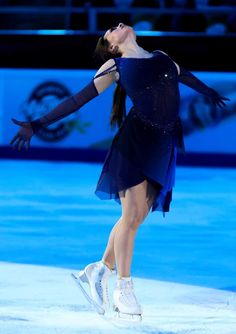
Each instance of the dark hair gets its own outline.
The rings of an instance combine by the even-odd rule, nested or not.
[[[124,89],[118,84],[117,85],[114,92],[113,99],[113,103],[112,110],[110,118],[110,122],[111,128],[114,128],[116,124],[117,124],[119,128],[120,128],[126,115],[126,103],[125,105],[126,97],[126,93]],[[110,45],[108,41],[102,37],[104,36],[100,37],[98,41],[94,52],[94,56],[97,61],[101,63],[105,62],[109,59],[122,56],[119,52],[114,54],[109,51],[109,47]]]

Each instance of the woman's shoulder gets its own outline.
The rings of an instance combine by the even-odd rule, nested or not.
[[[105,64],[109,67],[113,65],[115,65],[115,59],[113,58],[111,58],[107,60],[104,64],[105,66]]]
[[[109,59],[104,63],[103,64],[100,68],[102,70],[106,70],[115,66],[116,64],[115,60],[112,58]]]
[[[161,50],[155,50],[153,51],[154,55],[155,53],[160,55],[164,55],[164,56],[168,57],[168,58],[171,62],[172,63],[174,64],[177,70],[177,73],[180,74],[180,69],[178,64],[174,61],[173,61],[172,57],[171,57],[165,52]]]
[[[97,71],[94,77],[94,79],[95,79],[106,74],[108,74],[112,72],[115,72],[116,70],[116,64],[114,60],[112,59],[107,60],[104,64],[103,62],[103,64]]]
[[[154,50],[153,53],[155,54],[159,54],[164,55],[169,57],[167,53],[163,51],[158,49],[159,50]]]

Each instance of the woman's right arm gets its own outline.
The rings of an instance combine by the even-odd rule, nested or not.
[[[55,108],[45,115],[41,117],[30,122],[24,122],[13,119],[12,120],[15,124],[20,126],[21,128],[13,138],[10,143],[15,149],[17,146],[19,151],[25,144],[27,149],[29,149],[31,137],[41,129],[41,128],[46,127],[55,122],[65,117],[79,109],[85,104],[94,98],[102,92],[112,84],[116,79],[116,67],[114,59],[110,59],[100,67],[94,77],[85,87],[75,94],[67,98],[58,104]]]
[[[117,78],[118,73],[116,70],[116,64],[114,60],[115,59],[109,59],[107,62],[102,65],[96,73],[93,79],[95,86],[99,94],[102,92],[112,84],[116,81],[117,81],[118,77]]]

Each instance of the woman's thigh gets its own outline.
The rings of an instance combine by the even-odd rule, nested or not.
[[[148,214],[150,210],[158,192],[158,189],[152,185],[149,181],[145,179],[144,181],[138,184],[123,191],[119,192],[122,208],[122,216],[125,220],[136,221],[141,223],[145,218]]]

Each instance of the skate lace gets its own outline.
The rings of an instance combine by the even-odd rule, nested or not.
[[[99,279],[99,285],[101,296],[102,297],[103,297],[103,293],[104,289],[103,288],[105,284],[105,293],[107,301],[109,297],[108,296],[108,287],[106,283],[107,283],[105,279],[101,278],[103,279]]]
[[[103,291],[105,290],[106,301],[107,300],[108,302],[109,297],[108,293],[107,278],[104,274],[104,270],[98,270],[98,274],[99,280],[98,278],[98,283],[97,287],[99,288],[98,294],[99,293],[100,296],[103,300]],[[104,288],[105,285],[105,289]]]
[[[120,291],[121,289],[121,295],[126,296],[128,299],[133,301],[134,303],[138,304],[138,302],[134,292],[133,282],[131,281],[129,282],[125,282],[127,283],[122,286],[121,285]]]

